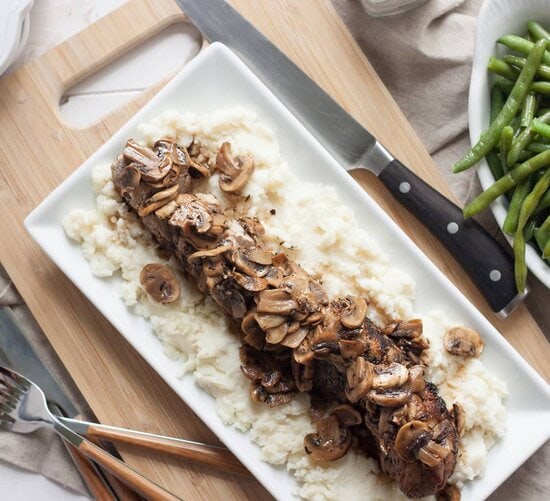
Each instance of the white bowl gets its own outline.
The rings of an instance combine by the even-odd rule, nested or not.
[[[490,56],[495,55],[502,56],[506,51],[501,47],[497,47],[496,40],[501,36],[507,34],[523,35],[527,29],[527,21],[536,20],[550,30],[550,0],[485,0],[480,10],[477,22],[474,55],[469,95],[469,127],[471,144],[475,144],[479,138],[481,132],[489,126],[490,98],[490,86],[491,80],[488,73],[487,64]],[[529,269],[546,287],[550,288],[550,268],[533,247],[528,244],[526,252],[526,262]],[[507,209],[507,201],[505,197],[501,197],[491,204],[492,211],[501,228],[505,220]],[[486,189],[495,182],[486,160],[484,159],[479,163],[478,174],[482,187]],[[513,240],[506,235],[508,241],[511,245]]]
[[[29,12],[33,4],[33,0],[0,0],[0,75],[6,70],[22,51],[26,43],[29,32]]]

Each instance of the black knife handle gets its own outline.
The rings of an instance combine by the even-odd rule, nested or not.
[[[405,207],[437,237],[461,265],[484,296],[493,311],[505,317],[520,300],[515,284],[513,260],[507,251],[482,227],[473,219],[464,220],[462,210],[426,183],[395,158],[379,174],[379,178],[395,198]]]

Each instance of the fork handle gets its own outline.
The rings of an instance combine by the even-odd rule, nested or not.
[[[143,476],[124,463],[93,443],[72,431],[67,426],[56,420],[54,423],[54,428],[63,438],[71,443],[81,452],[90,459],[94,461],[146,499],[154,500],[161,499],[164,501],[180,501],[180,499],[157,484]]]
[[[121,428],[109,427],[102,425],[90,424],[86,432],[86,436],[137,446],[158,452],[167,454],[212,467],[226,472],[244,475],[249,475],[248,471],[227,448],[199,443],[194,443],[173,438],[149,434]]]

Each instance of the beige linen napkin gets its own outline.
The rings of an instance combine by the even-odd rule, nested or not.
[[[0,460],[29,471],[38,472],[68,488],[83,494],[87,492],[79,474],[75,468],[60,438],[54,433],[46,429],[42,429],[30,434],[22,435],[4,431],[0,431]],[[30,312],[22,300],[2,266],[0,264],[0,307],[9,307],[16,317],[18,322],[26,336],[33,345],[41,358],[60,381],[66,393],[84,415],[90,415],[77,390],[72,383]]]

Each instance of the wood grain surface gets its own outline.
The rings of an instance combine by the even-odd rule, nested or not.
[[[73,129],[63,122],[58,109],[59,98],[68,87],[171,24],[186,20],[172,0],[131,0],[123,6],[61,45],[0,80],[0,209],[0,259],[63,362],[99,419],[106,423],[202,441],[217,443],[212,434],[47,258],[24,230],[23,220],[38,203],[102,144],[152,96],[157,89],[150,89],[133,102],[116,111],[91,128]],[[452,199],[452,195],[422,144],[327,0],[233,0],[233,4],[268,37],[420,176]],[[433,261],[495,325],[525,358],[546,378],[550,378],[549,346],[527,309],[522,305],[504,322],[498,320],[451,257],[425,229],[396,203],[374,177],[364,171],[353,175]],[[185,499],[266,499],[270,496],[255,480],[229,475],[179,460],[121,446],[119,450],[127,462],[144,474]]]

